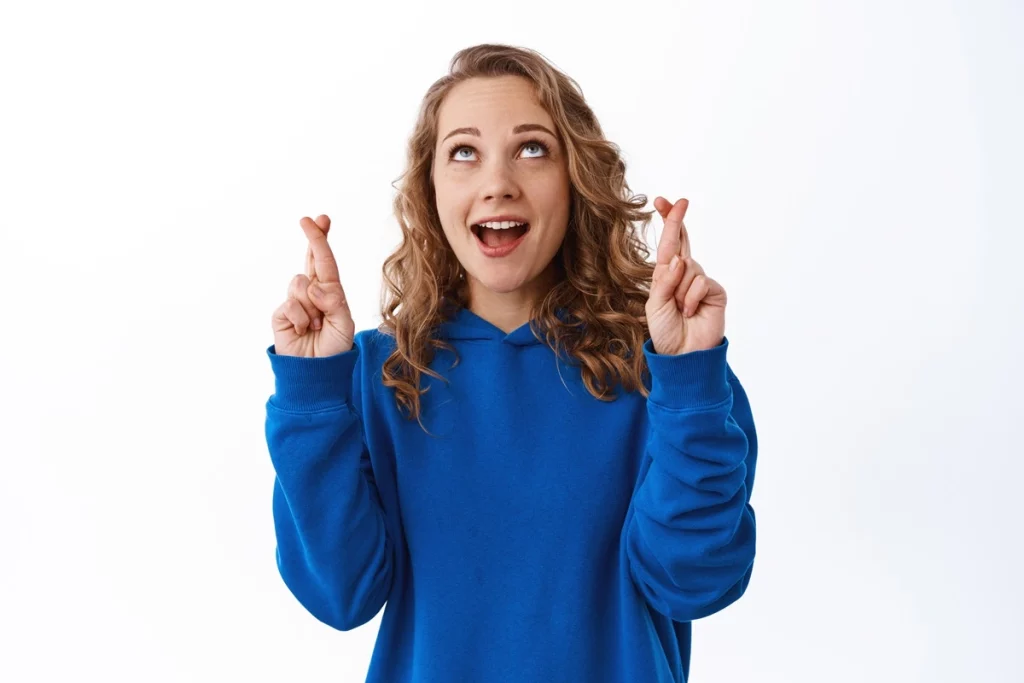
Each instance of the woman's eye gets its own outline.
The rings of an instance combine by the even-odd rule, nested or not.
[[[531,150],[535,150],[539,155],[543,155],[546,151],[544,147],[538,143],[531,142],[524,145],[523,148],[524,151]],[[532,152],[529,153],[532,155]]]
[[[539,142],[528,142],[522,145],[520,149],[524,152],[527,158],[532,158],[541,157],[547,154],[548,150],[546,146]],[[470,146],[460,146],[453,149],[451,153],[451,159],[458,161],[468,161],[473,160],[473,156],[475,152],[474,148]]]

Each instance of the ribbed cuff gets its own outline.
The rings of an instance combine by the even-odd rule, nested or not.
[[[723,338],[722,342],[714,348],[675,355],[661,355],[656,352],[650,339],[646,341],[643,348],[651,375],[651,392],[649,400],[661,406],[676,409],[697,409],[717,404],[725,400],[729,395],[731,388],[728,382],[726,357],[729,343],[727,338]]]
[[[324,357],[309,358],[277,354],[273,344],[266,351],[274,373],[275,381],[275,393],[271,400],[278,408],[300,412],[336,408],[347,403],[351,397],[354,371],[358,356],[358,346],[346,352]]]

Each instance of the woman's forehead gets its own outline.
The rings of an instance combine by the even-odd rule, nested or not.
[[[525,78],[512,76],[473,78],[458,84],[447,94],[440,107],[438,120],[439,134],[445,137],[450,130],[461,128],[474,128],[482,135],[507,133],[512,128],[521,124],[541,124],[553,130],[553,121],[537,97],[535,86]]]

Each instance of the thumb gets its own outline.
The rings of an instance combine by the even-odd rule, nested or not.
[[[310,284],[309,293],[311,301],[324,315],[326,319],[335,320],[346,317],[349,313],[346,299],[340,283],[327,283],[315,281]]]
[[[681,260],[678,255],[674,255],[668,264],[657,264],[654,270],[648,303],[657,308],[675,298],[674,294],[683,277],[683,269],[681,265]]]

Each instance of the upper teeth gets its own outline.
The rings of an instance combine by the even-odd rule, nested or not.
[[[514,226],[519,227],[527,224],[514,221],[501,221],[499,222],[489,222],[478,224],[482,227],[499,230],[509,229]]]

